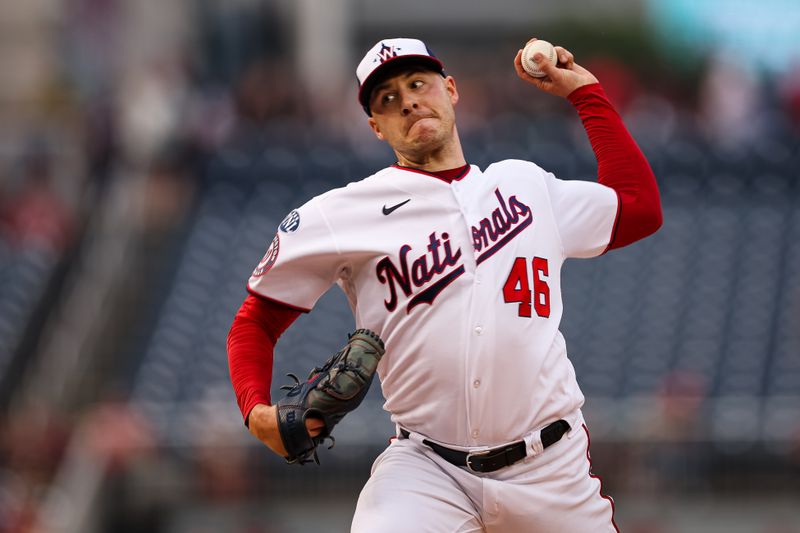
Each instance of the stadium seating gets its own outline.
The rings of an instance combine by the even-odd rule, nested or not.
[[[49,282],[57,267],[59,255],[51,249],[34,244],[12,243],[0,236],[0,383],[6,380],[10,365],[14,362],[32,316],[41,301]]]

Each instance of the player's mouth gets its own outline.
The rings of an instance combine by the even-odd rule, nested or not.
[[[407,134],[419,123],[427,119],[433,119],[437,118],[435,115],[432,114],[428,115],[424,115],[416,116],[410,120],[407,129]]]

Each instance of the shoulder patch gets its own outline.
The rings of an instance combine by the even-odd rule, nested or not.
[[[255,277],[260,277],[267,273],[275,263],[279,254],[280,242],[279,235],[276,233],[264,256],[257,266],[252,275]]]
[[[295,232],[299,227],[300,223],[300,215],[297,210],[293,210],[288,214],[280,224],[279,229],[285,233]]]

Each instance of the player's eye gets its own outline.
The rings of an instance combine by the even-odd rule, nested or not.
[[[382,105],[388,105],[395,101],[397,96],[396,94],[392,93],[386,93],[382,95],[380,100]]]
[[[425,83],[421,80],[415,80],[410,83],[410,87],[414,89],[417,89],[423,86],[424,84]]]

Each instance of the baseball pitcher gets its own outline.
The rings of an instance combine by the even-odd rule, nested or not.
[[[374,135],[392,147],[397,161],[373,175],[308,200],[285,217],[248,282],[249,294],[236,316],[227,341],[231,376],[243,418],[253,435],[292,463],[316,459],[316,448],[330,437],[335,423],[359,404],[376,371],[387,409],[397,429],[396,437],[375,461],[354,513],[352,531],[361,533],[422,532],[616,532],[612,499],[601,494],[601,482],[590,472],[589,435],[581,413],[583,400],[559,325],[562,314],[561,269],[565,259],[594,257],[651,235],[663,223],[658,188],[649,165],[593,75],[577,63],[569,51],[556,45],[556,62],[538,53],[533,58],[544,77],[529,76],[518,52],[513,63],[521,82],[572,103],[581,119],[598,161],[597,182],[563,181],[531,161],[503,160],[482,168],[470,164],[460,142],[456,120],[459,98],[457,82],[422,41],[391,37],[372,46],[357,67],[358,97]],[[274,345],[283,331],[335,283],[346,293],[358,330],[339,353],[273,404],[270,394]]]

